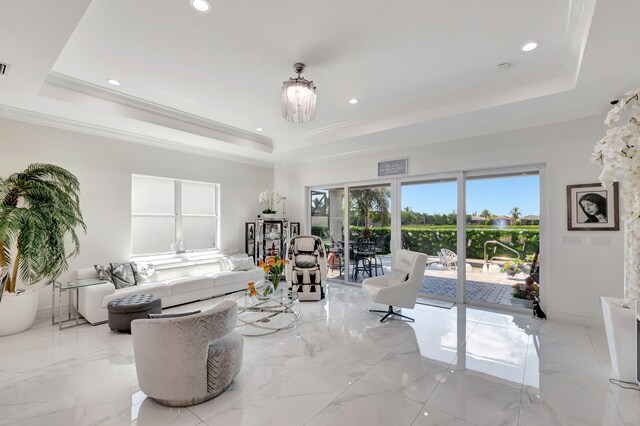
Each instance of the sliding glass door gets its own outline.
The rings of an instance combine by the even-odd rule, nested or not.
[[[421,289],[421,293],[434,297],[455,300],[457,295],[457,183],[455,178],[432,181],[422,181],[402,182],[401,187],[401,242],[402,248],[427,254],[428,258]]]
[[[529,308],[533,296],[540,291],[540,167],[531,167],[497,172],[460,172],[417,179],[403,178],[381,183],[312,188],[310,192],[310,215],[311,233],[322,238],[328,251],[329,277],[359,284],[366,278],[390,273],[392,251],[401,248],[424,253],[428,256],[420,293],[429,297],[460,302],[488,303]]]
[[[467,213],[466,228],[466,301],[471,301],[523,307],[531,307],[533,294],[538,288],[539,280],[540,208],[540,178],[538,172],[525,172],[527,173],[475,176],[466,178],[466,209]],[[537,283],[527,285],[525,281],[531,274]]]
[[[317,189],[310,190],[311,234],[322,238],[328,253],[328,278],[344,279],[344,273],[345,255],[343,250],[344,244],[343,240],[344,232],[344,189],[341,187],[337,188]]]
[[[349,187],[349,240],[345,250],[349,250],[348,281],[361,283],[366,278],[384,274],[389,271],[391,264],[390,248],[391,230],[391,193],[389,184],[374,185]]]

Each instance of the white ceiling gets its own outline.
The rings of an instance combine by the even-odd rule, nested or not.
[[[603,113],[612,99],[640,82],[640,55],[629,56],[628,50],[640,34],[634,19],[640,15],[638,0],[599,1],[585,0],[399,1],[378,0],[272,1],[214,1],[211,13],[197,14],[186,0],[75,0],[3,2],[0,6],[0,61],[12,65],[8,76],[0,77],[0,115],[178,149],[264,162],[295,161],[303,150],[305,159],[373,150],[389,146],[428,143]],[[284,121],[279,107],[281,82],[294,75],[291,64],[300,60],[307,65],[304,77],[314,80],[319,92],[316,119],[309,123],[295,124]],[[520,50],[524,42],[540,41],[540,49],[527,53]],[[502,62],[512,62],[511,70],[501,73],[495,67]],[[122,81],[118,88],[107,84],[108,77]],[[357,106],[347,103],[352,96],[361,99]]]

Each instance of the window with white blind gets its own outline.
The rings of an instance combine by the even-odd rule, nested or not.
[[[218,204],[219,184],[137,175],[132,175],[132,251],[134,255],[183,251],[217,249],[218,229]]]

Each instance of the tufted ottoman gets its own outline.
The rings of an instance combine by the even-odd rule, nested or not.
[[[162,310],[161,301],[161,297],[151,294],[137,294],[116,299],[109,302],[107,306],[108,314],[108,322],[110,329],[125,332],[131,332],[131,322],[135,319],[146,319],[148,313],[156,314],[160,314]]]

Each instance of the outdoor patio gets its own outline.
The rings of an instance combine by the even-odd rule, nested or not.
[[[473,267],[471,271],[466,273],[467,285],[467,300],[512,306],[512,285],[516,283],[523,283],[526,276],[520,273],[514,278],[508,277],[506,273],[484,273],[481,268]],[[457,291],[457,272],[455,268],[441,270],[426,268],[420,293],[427,295],[455,299]],[[391,255],[381,256],[385,273],[391,271]],[[328,279],[344,279],[338,268],[334,269],[329,268]],[[349,266],[349,275],[351,281],[361,283],[368,275],[360,275],[353,281],[353,265]],[[437,258],[430,256],[428,264],[437,263]]]

